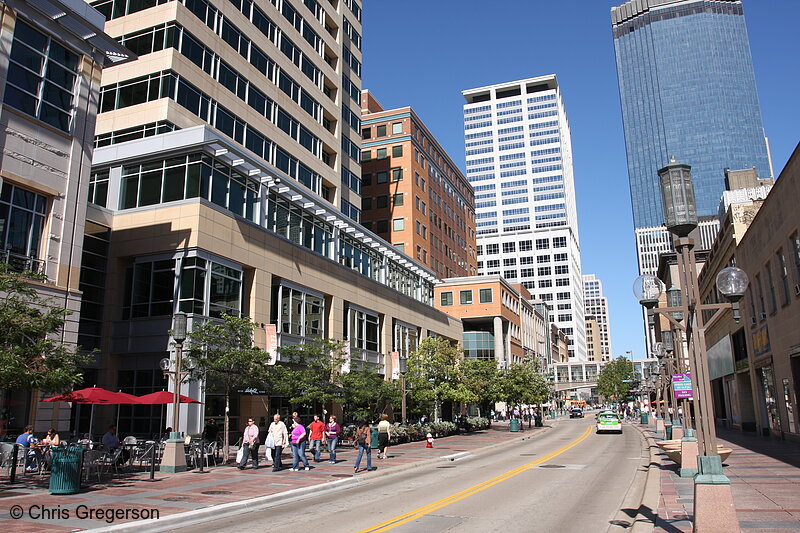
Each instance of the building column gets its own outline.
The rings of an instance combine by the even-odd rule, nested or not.
[[[506,360],[505,355],[503,337],[503,326],[501,317],[497,316],[493,318],[494,336],[494,343],[495,359],[499,362]]]

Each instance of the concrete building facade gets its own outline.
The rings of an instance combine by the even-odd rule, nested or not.
[[[3,88],[3,103],[0,114],[0,259],[16,271],[32,271],[45,276],[45,281],[34,285],[38,292],[55,306],[71,311],[58,340],[74,348],[77,343],[81,307],[80,274],[86,205],[98,95],[102,70],[107,65],[132,59],[134,55],[103,32],[103,16],[80,0],[61,0],[6,1],[2,7],[2,24],[0,28],[0,84]],[[33,397],[26,391],[0,391],[0,408],[11,432],[20,432],[27,423],[36,420],[35,431],[45,431],[50,423],[58,429],[67,429],[69,411],[58,404],[37,402],[43,391],[37,391]]]
[[[586,353],[583,289],[570,131],[558,81],[551,75],[461,91],[464,97],[464,124],[467,178],[475,189],[478,269],[481,275],[500,275],[511,282],[524,285],[537,300],[544,301],[550,308],[550,318],[569,338],[569,357],[585,361]]]
[[[610,322],[608,307],[608,301],[603,292],[602,281],[593,274],[583,274],[587,344],[587,357],[589,361],[610,361],[612,357]]]

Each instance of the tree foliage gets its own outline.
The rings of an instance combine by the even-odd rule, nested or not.
[[[410,387],[410,409],[412,413],[421,414],[431,412],[431,408],[436,408],[438,403],[444,401],[471,403],[477,401],[477,395],[467,387],[463,380],[462,364],[464,356],[458,346],[441,337],[427,337],[421,341],[417,350],[409,354],[408,361],[407,383]]]
[[[540,371],[538,364],[532,360],[526,360],[521,363],[512,364],[505,371],[501,371],[497,383],[497,399],[505,402],[510,406],[525,404],[533,405],[545,402],[550,394],[549,386],[546,378]]]
[[[350,372],[342,376],[342,382],[344,393],[344,410],[348,417],[355,420],[368,420],[375,419],[380,414],[386,412],[388,408],[401,404],[401,393],[397,381],[387,381],[380,375],[375,373],[368,369],[363,369]]]
[[[278,349],[284,363],[277,366],[270,382],[273,393],[287,396],[291,404],[298,406],[303,405],[313,407],[315,403],[326,404],[334,400],[341,400],[343,396],[342,379],[341,373],[344,360],[343,343],[328,340],[316,340],[310,343],[283,346]]]
[[[184,353],[193,357],[196,363],[197,377],[205,379],[207,386],[213,390],[220,390],[225,396],[224,438],[225,458],[229,456],[229,438],[230,428],[229,411],[231,394],[239,389],[255,386],[261,386],[269,381],[270,369],[275,368],[269,365],[270,356],[267,352],[253,345],[253,333],[255,325],[249,318],[241,318],[224,314],[221,321],[213,320],[193,325],[193,330],[188,333],[184,346]]]
[[[472,358],[465,358],[462,363],[462,379],[465,387],[475,395],[475,403],[483,406],[494,402],[498,395],[498,383],[499,373],[496,361],[492,360]]]
[[[598,378],[598,392],[607,398],[617,401],[623,400],[628,394],[633,385],[632,380],[634,376],[634,370],[632,362],[622,356],[606,364],[602,369]]]
[[[35,289],[33,284],[44,281],[44,277],[31,273],[19,273],[12,271],[7,264],[0,264],[0,388],[38,389],[50,392],[60,392],[71,388],[82,379],[81,367],[88,365],[93,358],[80,353],[73,347],[65,346],[58,338],[63,329],[69,311],[59,306],[51,299],[44,297]]]

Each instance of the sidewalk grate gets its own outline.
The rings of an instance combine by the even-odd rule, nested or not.
[[[172,497],[168,497],[160,498],[164,501],[176,502],[187,501],[191,500],[192,498],[185,496],[170,496]]]
[[[349,478],[354,476],[351,474],[332,474],[331,477],[344,478]]]
[[[232,491],[220,490],[212,490],[208,491],[201,491],[201,494],[206,495],[228,495],[232,494]]]
[[[553,469],[558,468],[567,468],[563,465],[553,464],[546,464],[544,465],[540,465],[539,468],[549,468]]]

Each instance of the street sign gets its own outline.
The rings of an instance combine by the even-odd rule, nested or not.
[[[693,399],[692,384],[690,374],[673,374],[672,379],[673,383],[674,399]]]

